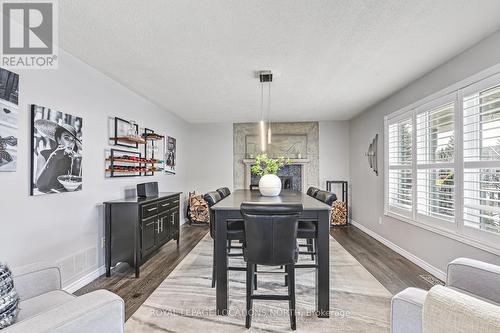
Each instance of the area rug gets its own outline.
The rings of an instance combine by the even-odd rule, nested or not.
[[[250,331],[245,328],[246,287],[245,282],[246,272],[229,271],[229,316],[219,316],[215,315],[215,288],[211,288],[212,254],[213,241],[207,234],[129,319],[125,325],[126,332],[245,332],[252,331],[275,332],[291,331],[289,322],[287,301],[262,301],[254,300],[254,314]],[[315,276],[314,269],[296,269],[297,332],[389,332],[390,300],[392,295],[358,262],[338,243],[330,236],[330,302],[331,314],[330,318],[319,318],[314,315],[315,305]],[[256,293],[286,293],[287,289],[284,285],[284,276],[279,274],[261,274],[258,278],[258,289]],[[242,258],[231,258],[231,266],[243,264]]]

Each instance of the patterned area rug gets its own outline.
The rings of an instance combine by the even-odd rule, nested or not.
[[[246,277],[245,272],[229,271],[229,316],[215,316],[215,288],[211,288],[212,239],[207,235],[188,255],[162,283],[125,324],[126,332],[242,332],[254,331],[275,332],[290,331],[288,312],[288,301],[262,301],[254,300],[254,314],[250,331],[245,328],[246,287],[245,282]],[[314,315],[315,305],[315,275],[313,269],[296,269],[297,332],[389,332],[390,304],[391,294],[357,261],[330,236],[330,297],[331,317],[326,319],[320,319]],[[256,293],[287,293],[284,284],[284,276],[280,274],[261,274],[258,278],[258,289]],[[243,258],[231,258],[231,266],[243,265]]]

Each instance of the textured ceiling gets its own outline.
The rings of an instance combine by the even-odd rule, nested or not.
[[[190,122],[237,122],[258,120],[260,113],[260,85],[253,72],[262,69],[271,69],[279,73],[272,85],[272,121],[339,120],[349,119],[500,28],[500,0],[323,0],[224,1],[182,0],[175,1],[157,0],[65,0],[59,2],[60,44],[67,51],[136,92]]]

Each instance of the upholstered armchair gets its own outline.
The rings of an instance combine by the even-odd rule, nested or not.
[[[395,333],[468,332],[500,332],[500,267],[475,260],[463,258],[459,258],[448,264],[447,271],[446,286],[435,286],[429,292],[415,288],[408,288],[394,296],[392,300],[391,323],[391,332]]]
[[[106,290],[98,290],[78,297],[61,290],[61,277],[59,267],[43,264],[34,264],[12,269],[14,286],[20,298],[19,308],[20,310],[16,322],[12,325],[2,330],[2,333],[29,332],[72,332],[123,332],[124,318],[124,302],[120,297]]]

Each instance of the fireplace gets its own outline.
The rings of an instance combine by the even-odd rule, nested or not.
[[[292,165],[287,165],[282,168],[278,172],[277,176],[281,179],[282,183],[282,189],[290,189],[300,191],[302,191],[302,165],[298,164],[290,164]],[[257,186],[260,180],[260,176],[251,174],[250,185]]]
[[[279,170],[277,175],[282,180],[282,189],[290,189],[304,192],[307,188],[308,184],[307,177],[307,168],[309,163],[309,159],[291,159],[290,164],[285,166]],[[245,188],[248,188],[252,185],[257,186],[261,176],[251,174],[250,167],[256,161],[253,159],[244,159],[243,162],[245,165]]]

